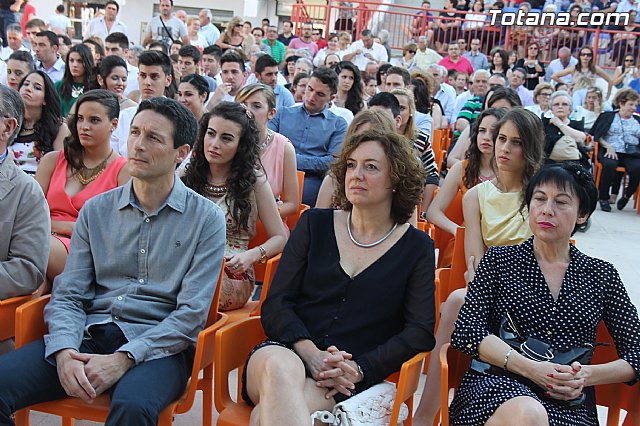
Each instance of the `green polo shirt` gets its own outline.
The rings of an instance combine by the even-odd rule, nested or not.
[[[281,42],[277,40],[275,40],[275,45],[273,46],[270,45],[268,39],[264,39],[262,44],[265,44],[270,47],[271,51],[271,56],[279,63],[281,63],[284,59],[286,48],[286,46]]]

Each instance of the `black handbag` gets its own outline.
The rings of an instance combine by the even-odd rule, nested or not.
[[[640,145],[636,144],[625,144],[625,153],[633,157],[640,158]]]
[[[530,337],[524,338],[518,330],[509,313],[501,320],[499,331],[499,337],[513,349],[525,357],[538,362],[549,362],[564,365],[570,365],[576,361],[584,365],[591,363],[594,349],[594,345],[588,344],[582,347],[575,347],[565,350],[555,350],[549,343]],[[470,369],[476,372],[510,377],[528,386],[541,398],[552,400],[557,403],[574,407],[582,405],[586,399],[586,393],[576,399],[568,401],[562,401],[544,396],[544,391],[539,386],[529,379],[482,361],[474,359],[471,364]]]

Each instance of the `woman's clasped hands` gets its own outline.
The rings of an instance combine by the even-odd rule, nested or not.
[[[325,351],[317,350],[303,358],[307,367],[316,383],[316,386],[326,388],[325,398],[328,399],[339,393],[349,396],[353,395],[356,383],[363,379],[360,374],[356,363],[351,360],[352,356],[350,353],[339,350],[336,346],[331,346]]]
[[[545,390],[545,396],[559,400],[568,401],[579,398],[583,393],[585,387],[588,386],[588,369],[585,369],[579,362],[575,362],[570,365],[562,365],[546,362],[537,363],[529,378],[539,386]]]

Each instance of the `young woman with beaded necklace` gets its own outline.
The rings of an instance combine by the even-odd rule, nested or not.
[[[40,291],[48,292],[55,277],[63,271],[69,251],[70,240],[80,209],[89,198],[124,184],[130,178],[125,159],[112,150],[110,143],[110,134],[118,125],[119,104],[115,95],[105,90],[92,90],[79,97],[76,103],[76,114],[72,115],[69,124],[71,135],[64,141],[64,151],[54,151],[44,156],[39,166],[35,177],[45,193],[51,214],[51,245],[45,283]]]
[[[241,308],[250,299],[255,283],[253,264],[257,262],[265,263],[267,259],[281,252],[287,239],[285,230],[279,215],[272,191],[264,175],[259,158],[258,128],[251,112],[243,105],[230,102],[222,102],[202,117],[199,124],[200,128],[190,161],[182,178],[188,187],[219,205],[226,217],[227,229],[225,255],[227,261],[221,289],[219,310],[231,310]],[[262,245],[248,250],[249,243],[255,235],[258,218],[264,225],[268,238]]]

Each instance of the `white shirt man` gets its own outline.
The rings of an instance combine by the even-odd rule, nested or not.
[[[10,25],[7,29],[7,40],[8,46],[1,49],[0,54],[0,60],[7,61],[10,55],[16,51],[24,51],[31,52],[28,48],[22,45],[23,36],[22,35],[22,31],[18,24]],[[6,79],[6,73],[5,76]]]
[[[550,82],[555,86],[556,82],[551,80],[551,76],[555,73],[577,64],[578,60],[572,56],[570,50],[565,47],[558,49],[558,58],[550,62],[546,70],[545,77],[545,81]],[[572,80],[572,73],[567,75],[559,78],[564,82],[569,84]]]
[[[105,6],[105,15],[97,17],[90,21],[83,35],[84,39],[94,36],[100,37],[104,41],[107,36],[115,32],[119,32],[127,35],[127,26],[121,21],[117,17],[119,10],[119,5],[114,1],[108,1]]]
[[[207,46],[213,45],[220,37],[220,30],[211,23],[212,15],[211,11],[208,9],[202,9],[199,13],[199,18],[201,23],[201,27],[198,33],[206,40]]]
[[[47,19],[47,23],[52,31],[58,34],[62,34],[67,35],[71,38],[74,32],[73,25],[69,17],[67,17],[64,13],[65,10],[63,5],[57,5],[55,14],[51,16]]]
[[[343,60],[352,62],[363,72],[369,62],[374,62],[378,64],[389,61],[388,54],[385,48],[380,44],[373,41],[373,37],[370,30],[362,30],[361,39],[353,43],[348,53],[343,56]]]

